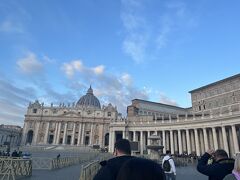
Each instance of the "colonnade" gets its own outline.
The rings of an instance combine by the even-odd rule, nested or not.
[[[139,142],[139,151],[142,155],[147,150],[146,146],[150,144],[150,140],[147,138],[152,135],[157,135],[161,137],[161,145],[164,145],[163,153],[166,153],[166,150],[170,150],[172,154],[186,154],[190,155],[191,154],[199,156],[209,149],[218,149],[220,148],[226,150],[231,156],[238,152],[239,152],[239,145],[238,132],[239,130],[237,125],[230,125],[228,126],[207,127],[191,128],[184,128],[172,129],[170,126],[167,130],[160,127],[157,129],[151,130],[145,130],[144,131],[145,127],[141,128],[143,130],[134,130],[134,128],[129,127],[129,129],[120,130],[116,129],[115,131],[111,130],[110,135],[110,151],[113,151],[113,145],[116,140],[118,136],[122,134],[122,138],[126,138],[131,141],[135,141]]]

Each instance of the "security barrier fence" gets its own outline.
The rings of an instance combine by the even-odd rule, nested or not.
[[[80,180],[92,180],[93,178],[101,167],[102,166],[98,163],[104,160],[106,160],[110,158],[111,156],[112,158],[112,154],[108,153],[100,153],[98,157],[98,160],[95,160],[90,162],[86,164],[81,166]]]
[[[14,180],[17,178],[15,177],[27,176],[31,176],[32,174],[32,160],[28,159],[17,158],[5,157],[0,157],[0,176],[1,180],[10,180],[10,179]]]

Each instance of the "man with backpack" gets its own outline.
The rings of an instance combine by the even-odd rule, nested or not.
[[[171,156],[171,152],[168,150],[167,149],[166,154],[163,159],[162,162],[162,167],[164,171],[166,176],[166,180],[175,180],[176,178],[176,170],[174,162]]]

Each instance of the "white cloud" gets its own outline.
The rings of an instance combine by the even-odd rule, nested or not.
[[[41,72],[43,69],[43,64],[39,61],[34,53],[30,52],[25,56],[27,57],[22,58],[17,61],[17,65],[20,71],[26,74],[33,74]]]
[[[94,66],[93,70],[95,74],[99,75],[104,73],[104,71],[105,67],[102,65],[100,65],[95,67]]]
[[[132,85],[133,81],[131,77],[128,73],[124,73],[121,77],[121,79],[123,82],[124,83],[128,86]]]
[[[24,31],[22,25],[18,23],[12,22],[14,21],[8,20],[7,19],[5,20],[4,21],[0,23],[0,32],[13,33],[23,33]]]
[[[135,62],[140,63],[144,61],[145,57],[146,50],[148,38],[148,33],[146,29],[147,27],[146,21],[144,17],[138,12],[142,7],[142,6],[139,1],[129,0],[122,0],[122,8],[121,17],[122,21],[125,31],[125,37],[123,41],[123,51],[132,58]]]
[[[87,76],[93,73],[93,74],[98,75],[102,75],[104,73],[104,69],[105,69],[104,65],[99,65],[95,67],[88,67],[84,66],[81,60],[76,60],[72,61],[68,63],[63,63],[62,67],[61,68],[67,76],[67,77],[71,78],[77,73],[82,73],[86,75]]]

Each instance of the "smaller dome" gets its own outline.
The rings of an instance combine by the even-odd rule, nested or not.
[[[101,109],[101,106],[99,101],[97,97],[94,96],[93,91],[91,87],[91,85],[86,94],[87,95],[82,96],[77,103],[76,106],[85,107],[91,107],[99,109]]]

